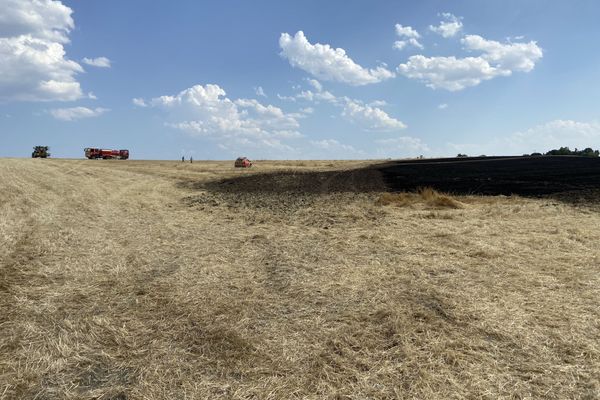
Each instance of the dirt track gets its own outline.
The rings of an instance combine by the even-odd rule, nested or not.
[[[0,163],[0,398],[54,399],[281,398],[596,398],[600,396],[600,250],[600,217],[595,209],[552,199],[455,197],[464,207],[449,210],[418,202],[402,208],[376,205],[386,183],[370,168],[348,172],[351,162],[263,162],[252,171],[234,171],[229,163],[2,159]]]

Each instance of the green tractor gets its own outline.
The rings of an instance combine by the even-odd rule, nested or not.
[[[50,153],[48,152],[49,148],[48,146],[35,146],[33,151],[32,154],[32,158],[46,158],[50,156]]]

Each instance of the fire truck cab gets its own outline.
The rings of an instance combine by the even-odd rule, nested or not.
[[[125,149],[121,150],[102,149],[96,148],[85,148],[84,150],[86,158],[91,159],[120,159],[125,160],[129,158],[129,151]]]

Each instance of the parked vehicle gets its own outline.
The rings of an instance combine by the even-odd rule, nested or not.
[[[238,157],[235,161],[234,165],[235,167],[244,168],[248,168],[252,166],[252,162],[246,157]]]
[[[129,150],[124,149],[120,150],[105,149],[93,148],[84,148],[85,156],[89,159],[118,159],[125,160],[129,158]]]
[[[50,156],[50,153],[48,152],[49,148],[48,146],[36,146],[33,148],[34,150],[32,153],[32,158],[46,158]]]

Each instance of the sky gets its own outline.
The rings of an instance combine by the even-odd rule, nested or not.
[[[53,157],[81,158],[85,147],[129,149],[132,159],[227,159],[245,155],[252,159],[368,159],[470,155],[517,155],[567,146],[573,148],[600,147],[600,2],[593,0],[352,1],[224,1],[0,0],[0,157],[28,157],[35,145],[49,145]]]

